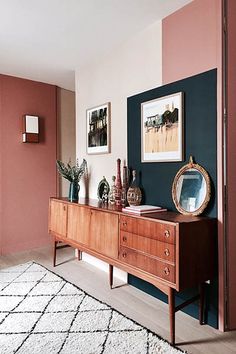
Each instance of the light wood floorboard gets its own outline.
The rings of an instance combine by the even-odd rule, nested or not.
[[[23,263],[29,261],[33,260],[41,264],[65,278],[95,297],[107,303],[119,311],[153,331],[165,339],[169,340],[169,327],[168,306],[164,303],[149,295],[131,286],[124,284],[119,280],[115,279],[114,284],[115,288],[110,290],[109,285],[108,276],[105,272],[101,271],[85,262],[77,260],[74,255],[74,250],[70,248],[61,249],[57,251],[57,266],[53,269],[52,262],[52,254],[51,249],[47,247],[21,253],[0,257],[0,269]],[[190,354],[236,354],[236,331],[222,333],[207,325],[200,326],[197,320],[180,311],[176,315],[176,342],[178,347],[186,351]]]

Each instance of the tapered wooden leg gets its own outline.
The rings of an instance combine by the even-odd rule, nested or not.
[[[56,255],[57,245],[57,241],[55,240],[53,240],[53,267],[57,266],[56,265]]]
[[[113,266],[109,264],[109,284],[111,289],[112,289],[113,283]]]
[[[205,283],[201,283],[200,285],[199,283],[199,292],[200,296],[199,301],[199,321],[200,325],[203,325],[204,323],[204,313],[205,297]]]
[[[170,288],[169,289],[168,297],[169,311],[170,329],[170,341],[173,346],[175,343],[175,298],[174,289]]]
[[[78,249],[77,248],[78,254],[78,260],[81,261],[82,259],[82,251],[81,251]]]

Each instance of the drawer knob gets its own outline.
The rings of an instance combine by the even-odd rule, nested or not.
[[[165,267],[164,270],[165,275],[169,275],[170,273],[170,269],[167,267]]]
[[[127,253],[125,252],[123,252],[122,255],[123,258],[126,258],[127,257]]]
[[[165,230],[164,234],[166,238],[167,236],[167,239],[170,235],[170,234],[169,230]]]
[[[63,209],[65,212],[66,210],[66,206],[64,204]]]
[[[170,252],[168,248],[167,247],[164,251],[164,254],[167,256],[171,255],[170,254]]]
[[[125,236],[123,236],[123,242],[126,242],[127,241],[127,237]]]
[[[125,221],[122,223],[125,228],[127,226],[127,222]]]

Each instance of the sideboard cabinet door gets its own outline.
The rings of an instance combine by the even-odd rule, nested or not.
[[[89,246],[89,236],[90,220],[90,216],[91,212],[90,209],[85,207],[71,204],[71,206],[69,203],[68,208],[68,239],[75,241],[84,245]]]
[[[65,203],[54,200],[51,200],[50,205],[50,210],[49,227],[49,231],[55,233],[60,236],[65,237],[67,236],[67,204]]]
[[[91,210],[91,217],[90,232],[89,247],[94,250],[104,255],[117,259],[118,257],[118,251],[119,229],[119,216],[116,214],[101,211]]]

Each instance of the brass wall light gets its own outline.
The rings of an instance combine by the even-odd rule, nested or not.
[[[39,116],[25,115],[23,117],[23,136],[22,134],[23,143],[38,143],[39,141]]]

